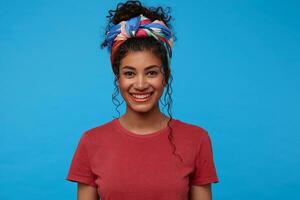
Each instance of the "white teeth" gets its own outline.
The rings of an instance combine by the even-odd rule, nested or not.
[[[149,94],[141,95],[136,94],[132,94],[133,97],[136,98],[141,99],[148,98],[150,96],[150,92]]]

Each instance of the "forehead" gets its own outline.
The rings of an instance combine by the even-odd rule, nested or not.
[[[158,56],[153,53],[149,51],[130,51],[132,52],[128,52],[126,56],[121,60],[120,64],[120,68],[123,69],[142,69],[144,70],[155,67],[155,66],[161,68],[162,63]]]

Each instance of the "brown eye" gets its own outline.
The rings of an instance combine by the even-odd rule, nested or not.
[[[123,73],[125,74],[124,75],[128,77],[130,77],[135,73],[128,71]]]
[[[152,77],[157,75],[158,73],[155,71],[150,71],[146,74],[148,74]]]

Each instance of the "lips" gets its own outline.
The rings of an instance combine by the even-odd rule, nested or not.
[[[141,93],[143,94],[139,93],[130,93],[130,94],[132,98],[135,102],[144,102],[148,101],[153,93],[154,92],[149,92],[151,93]]]

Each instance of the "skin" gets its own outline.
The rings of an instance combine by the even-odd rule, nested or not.
[[[120,92],[126,103],[126,111],[124,115],[119,118],[120,123],[127,129],[137,134],[147,134],[158,130],[166,126],[169,118],[164,115],[160,110],[159,105],[159,100],[163,92],[165,84],[161,60],[154,54],[148,51],[140,51],[136,52],[129,52],[122,60],[120,66],[120,75],[117,83],[119,86]],[[154,93],[151,96],[149,101],[141,103],[138,103],[133,100],[132,93],[150,93],[150,92]]]
[[[77,186],[77,200],[98,200],[101,198],[98,196],[97,189],[97,188],[81,183],[78,183]]]
[[[206,184],[208,185],[198,186],[191,186],[190,191],[190,195],[189,200],[212,200],[211,184]]]
[[[165,85],[166,87],[161,60],[155,55],[149,51],[138,51],[136,52],[130,52],[121,60],[120,69],[120,74],[117,82],[121,94],[126,103],[126,111],[124,115],[119,118],[119,121],[123,127],[132,132],[138,134],[149,134],[159,130],[167,126],[169,118],[160,111],[159,104],[159,100],[163,93]],[[201,186],[191,186],[189,197],[190,200],[212,200],[211,189],[211,184]],[[78,183],[78,200],[98,200],[99,198],[96,188],[80,183]],[[153,93],[148,101],[143,103],[139,102],[138,103],[133,100],[132,93]]]

